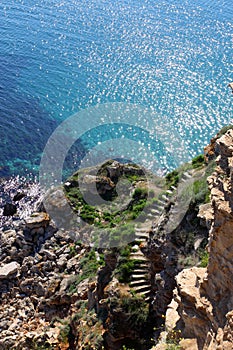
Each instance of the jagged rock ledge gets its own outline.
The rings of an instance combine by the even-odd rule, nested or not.
[[[181,348],[189,350],[192,349],[196,350],[209,349],[228,350],[232,349],[233,337],[233,234],[233,130],[229,130],[222,137],[213,139],[210,147],[206,148],[207,158],[216,157],[217,166],[214,172],[208,179],[209,188],[211,192],[211,205],[201,210],[201,215],[202,219],[205,217],[210,228],[210,233],[208,246],[209,260],[207,268],[192,268],[184,270],[176,277],[177,285],[174,291],[174,299],[172,308],[167,315],[167,325],[169,329],[169,319],[173,316],[177,321],[176,325],[173,329],[182,331],[181,336],[185,338],[180,343]]]

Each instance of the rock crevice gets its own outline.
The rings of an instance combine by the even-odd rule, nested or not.
[[[177,286],[174,292],[174,300],[178,303],[177,310],[179,317],[177,324],[178,328],[182,329],[182,337],[193,339],[198,350],[205,349],[211,350],[216,349],[232,350],[233,338],[233,324],[232,320],[233,312],[233,242],[233,201],[232,190],[233,186],[232,171],[233,145],[233,131],[229,130],[221,137],[214,140],[211,145],[211,157],[215,153],[217,166],[214,172],[208,179],[209,188],[211,193],[211,205],[205,210],[201,209],[201,217],[206,219],[210,227],[208,248],[209,258],[207,268],[193,268],[184,270],[176,276]],[[183,349],[189,349],[191,343],[189,341],[189,347],[183,347]]]

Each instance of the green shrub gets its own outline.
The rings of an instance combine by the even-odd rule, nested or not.
[[[180,177],[178,172],[177,170],[173,170],[173,171],[169,173],[165,176],[166,184],[168,188],[171,188],[171,186],[177,186]]]
[[[131,253],[131,247],[128,245],[124,247],[120,250],[120,257],[129,258],[129,257]]]
[[[68,341],[68,339],[70,331],[70,326],[71,325],[67,324],[64,323],[60,328],[59,341],[63,343],[67,343]]]
[[[193,190],[195,197],[195,202],[200,203],[208,203],[210,198],[210,192],[208,188],[207,182],[206,181],[206,177],[204,177],[200,179],[195,181],[193,184]]]
[[[203,166],[204,162],[204,155],[201,154],[192,159],[192,167],[195,169],[200,167]]]
[[[127,313],[132,317],[130,317],[133,323],[133,327],[138,328],[140,328],[147,320],[149,311],[148,306],[148,305],[144,300],[142,297],[135,296],[129,297],[124,296],[121,300],[121,304],[123,311]]]
[[[121,226],[112,228],[109,232],[109,238],[110,244],[112,247],[115,246],[124,246],[128,243],[134,240],[135,236],[135,232],[134,225],[130,223],[129,223]]]
[[[200,257],[201,261],[200,263],[200,267],[207,267],[209,259],[209,253],[205,250],[201,252]]]
[[[130,282],[130,278],[133,272],[135,266],[135,262],[133,260],[129,260],[124,262],[121,262],[117,270],[118,274],[119,274],[118,277],[119,282],[124,283],[128,283]]]
[[[181,335],[181,331],[179,330],[174,329],[170,331],[169,331],[167,335],[166,342],[167,343],[166,350],[177,350],[181,349],[181,346],[179,344],[182,339]]]
[[[135,267],[135,261],[131,259],[130,258],[131,248],[128,244],[127,246],[121,249],[119,253],[118,264],[116,269],[116,273],[118,277],[120,283],[128,283],[130,282],[130,278],[132,274]]]
[[[177,344],[167,344],[166,349],[167,350],[181,350],[181,346]]]
[[[137,330],[145,324],[148,318],[149,312],[149,305],[147,304],[142,296],[123,296],[120,298],[114,297],[110,299],[110,308],[113,309],[118,310],[121,312],[125,313],[128,317],[128,321],[131,327]]]
[[[139,199],[143,199],[147,198],[148,194],[148,192],[147,188],[137,187],[134,192],[133,194],[133,198],[139,200]]]

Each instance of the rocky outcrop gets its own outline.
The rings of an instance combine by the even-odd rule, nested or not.
[[[87,251],[74,241],[75,237],[62,230],[58,230],[50,223],[50,219],[47,213],[36,212],[22,220],[18,219],[14,229],[6,230],[7,225],[2,227],[0,231],[0,320],[0,348],[4,350],[15,349],[21,349],[30,350],[39,348],[68,349],[70,345],[68,339],[68,332],[62,340],[63,325],[60,321],[54,324],[53,319],[57,317],[63,319],[69,314],[71,305],[78,299],[87,298],[89,284],[82,282],[76,292],[71,293],[71,289],[80,268],[80,260]]]
[[[213,174],[208,178],[208,182],[211,193],[211,208],[206,208],[206,219],[210,225],[210,234],[208,246],[209,256],[209,260],[207,268],[193,268],[181,271],[176,278],[177,284],[174,294],[175,299],[178,304],[177,311],[179,315],[179,320],[176,325],[182,332],[183,337],[189,339],[189,346],[195,342],[197,350],[207,349],[211,350],[216,349],[232,350],[233,338],[233,297],[232,293],[233,289],[233,208],[233,174],[232,170],[233,160],[233,131],[229,130],[220,138],[216,139],[214,145],[211,146],[214,150],[217,166]],[[182,344],[182,349],[189,349],[191,348]],[[201,218],[205,216],[202,209]]]

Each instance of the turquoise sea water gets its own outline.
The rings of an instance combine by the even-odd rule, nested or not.
[[[173,1],[137,0],[97,0],[82,1],[74,0],[0,0],[0,136],[0,175],[34,171],[38,170],[41,155],[47,140],[57,125],[76,112],[99,104],[115,102],[133,103],[153,110],[155,121],[170,120],[166,138],[169,140],[174,130],[178,133],[184,144],[190,158],[200,152],[214,134],[224,125],[232,122],[232,106],[233,96],[227,86],[233,79],[233,4],[231,0],[177,0]],[[162,167],[173,167],[172,162],[167,165],[166,158],[169,154],[159,141],[157,145]]]

